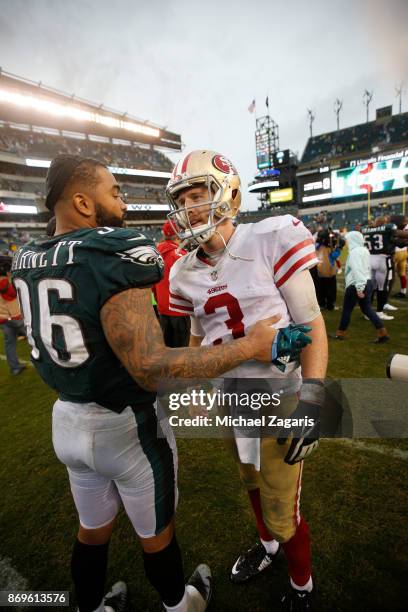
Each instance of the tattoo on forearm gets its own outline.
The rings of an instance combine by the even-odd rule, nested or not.
[[[214,346],[190,348],[169,348],[165,346],[161,329],[151,305],[150,290],[132,289],[116,295],[105,304],[101,311],[101,320],[105,335],[112,349],[131,375],[143,388],[156,389],[160,380],[175,378],[205,378],[218,376],[249,358],[247,346],[244,339]]]

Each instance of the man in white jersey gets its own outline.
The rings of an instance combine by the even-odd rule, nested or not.
[[[318,444],[318,411],[322,402],[323,386],[327,363],[327,342],[324,322],[319,309],[309,268],[318,264],[312,237],[301,221],[289,215],[265,219],[259,223],[234,226],[232,220],[237,214],[241,201],[240,182],[236,169],[228,159],[212,151],[201,150],[191,152],[180,160],[173,170],[166,192],[171,209],[169,219],[178,229],[181,240],[192,242],[198,247],[175,263],[170,276],[170,307],[177,312],[189,313],[191,317],[191,346],[219,344],[244,336],[248,327],[257,318],[273,314],[281,315],[278,327],[285,327],[292,322],[311,326],[312,344],[302,351],[301,359],[302,373],[295,363],[288,364],[284,372],[273,365],[248,361],[228,372],[226,377],[278,379],[279,389],[284,391],[283,407],[291,417],[302,417],[308,412],[316,415],[315,426],[308,431],[300,427],[279,439],[262,438],[257,456],[246,455],[240,448],[239,440],[231,440],[231,448],[238,465],[241,478],[248,491],[261,542],[239,557],[232,569],[231,579],[235,582],[242,582],[257,574],[273,562],[282,547],[287,559],[291,586],[280,599],[285,609],[311,610],[312,587],[309,532],[307,524],[299,512],[299,500],[303,460]]]

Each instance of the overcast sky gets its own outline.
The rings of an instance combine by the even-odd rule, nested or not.
[[[338,97],[343,101],[341,128],[366,120],[362,100],[364,89],[374,90],[370,116],[374,118],[375,108],[392,103],[398,111],[394,85],[404,79],[408,90],[408,0],[291,0],[201,0],[31,0],[0,0],[0,63],[4,70],[63,90],[167,127],[181,135],[186,149],[211,148],[231,158],[239,170],[245,189],[256,170],[254,133],[256,117],[246,110],[252,99],[256,99],[256,115],[265,115],[265,99],[268,94],[270,112],[280,129],[280,146],[302,154],[309,132],[306,108],[315,110],[314,134],[335,129],[334,101]],[[243,209],[256,206],[255,196],[245,195]],[[403,101],[403,110],[408,111],[408,91]]]

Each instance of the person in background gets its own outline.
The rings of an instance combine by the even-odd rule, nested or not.
[[[316,242],[316,250],[319,261],[317,268],[318,277],[317,286],[317,294],[319,306],[328,310],[333,310],[335,306],[337,291],[337,281],[336,277],[338,268],[336,263],[340,255],[341,251],[340,245],[336,236],[330,229],[325,230],[321,230],[318,234]]]
[[[392,320],[394,317],[385,313],[385,311],[395,311],[399,308],[388,304],[388,300],[393,272],[393,258],[396,240],[402,239],[407,241],[408,237],[408,232],[399,229],[395,223],[390,222],[390,216],[383,216],[375,219],[373,226],[367,226],[362,228],[362,232],[366,246],[370,252],[370,260],[372,272],[372,278],[374,287],[377,291],[377,315],[384,320]]]
[[[339,340],[344,340],[345,334],[350,322],[352,312],[357,303],[358,303],[362,312],[372,323],[377,331],[377,338],[374,343],[383,343],[389,340],[389,337],[382,321],[373,310],[371,304],[371,297],[373,289],[373,284],[371,280],[371,274],[370,255],[368,250],[364,245],[364,237],[360,232],[352,231],[347,234],[346,238],[349,252],[345,268],[345,283],[346,287],[343,304],[340,323],[335,335],[330,337]]]
[[[163,258],[165,266],[162,280],[154,286],[154,293],[157,303],[160,324],[162,329],[165,343],[168,347],[179,347],[188,346],[190,335],[190,317],[186,310],[186,314],[177,313],[171,310],[169,306],[170,291],[169,286],[169,277],[170,271],[174,263],[181,257],[187,253],[184,249],[178,250],[180,241],[172,224],[167,220],[162,227],[163,240],[157,244],[157,249]]]
[[[152,306],[156,315],[157,318],[159,318],[156,298],[154,292],[154,288],[153,286],[151,294],[151,298]]]
[[[398,237],[395,244],[394,261],[395,268],[400,281],[400,291],[393,296],[402,299],[406,299],[407,285],[407,279],[408,241]],[[391,222],[397,225],[398,230],[408,230],[407,217],[400,215],[391,216]]]
[[[27,367],[20,363],[17,354],[17,340],[19,336],[25,336],[24,324],[18,302],[16,291],[11,281],[10,268],[11,270],[11,257],[7,256],[0,256],[0,328],[3,332],[5,341],[5,348],[6,358],[12,375],[18,375]]]

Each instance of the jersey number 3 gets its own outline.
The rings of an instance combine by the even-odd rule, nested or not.
[[[207,315],[212,315],[218,308],[226,307],[230,318],[224,322],[231,331],[233,338],[239,338],[245,336],[243,320],[244,316],[238,301],[237,299],[229,293],[224,293],[210,297],[205,304],[204,310]],[[219,338],[214,340],[213,344],[221,344],[223,339]]]
[[[50,314],[49,293],[52,291],[57,293],[59,301],[73,301],[74,297],[73,287],[70,282],[62,279],[44,279],[38,282],[38,322],[33,322],[33,315],[28,284],[23,279],[19,278],[14,281],[18,294],[26,328],[27,338],[32,348],[31,354],[34,360],[40,358],[40,353],[33,336],[33,329],[37,330],[44,346],[52,360],[61,367],[72,368],[82,365],[89,358],[89,352],[86,346],[80,324],[75,318],[64,314]],[[58,326],[62,331],[65,347],[64,354],[68,357],[64,359],[54,346],[53,335],[54,326]]]

